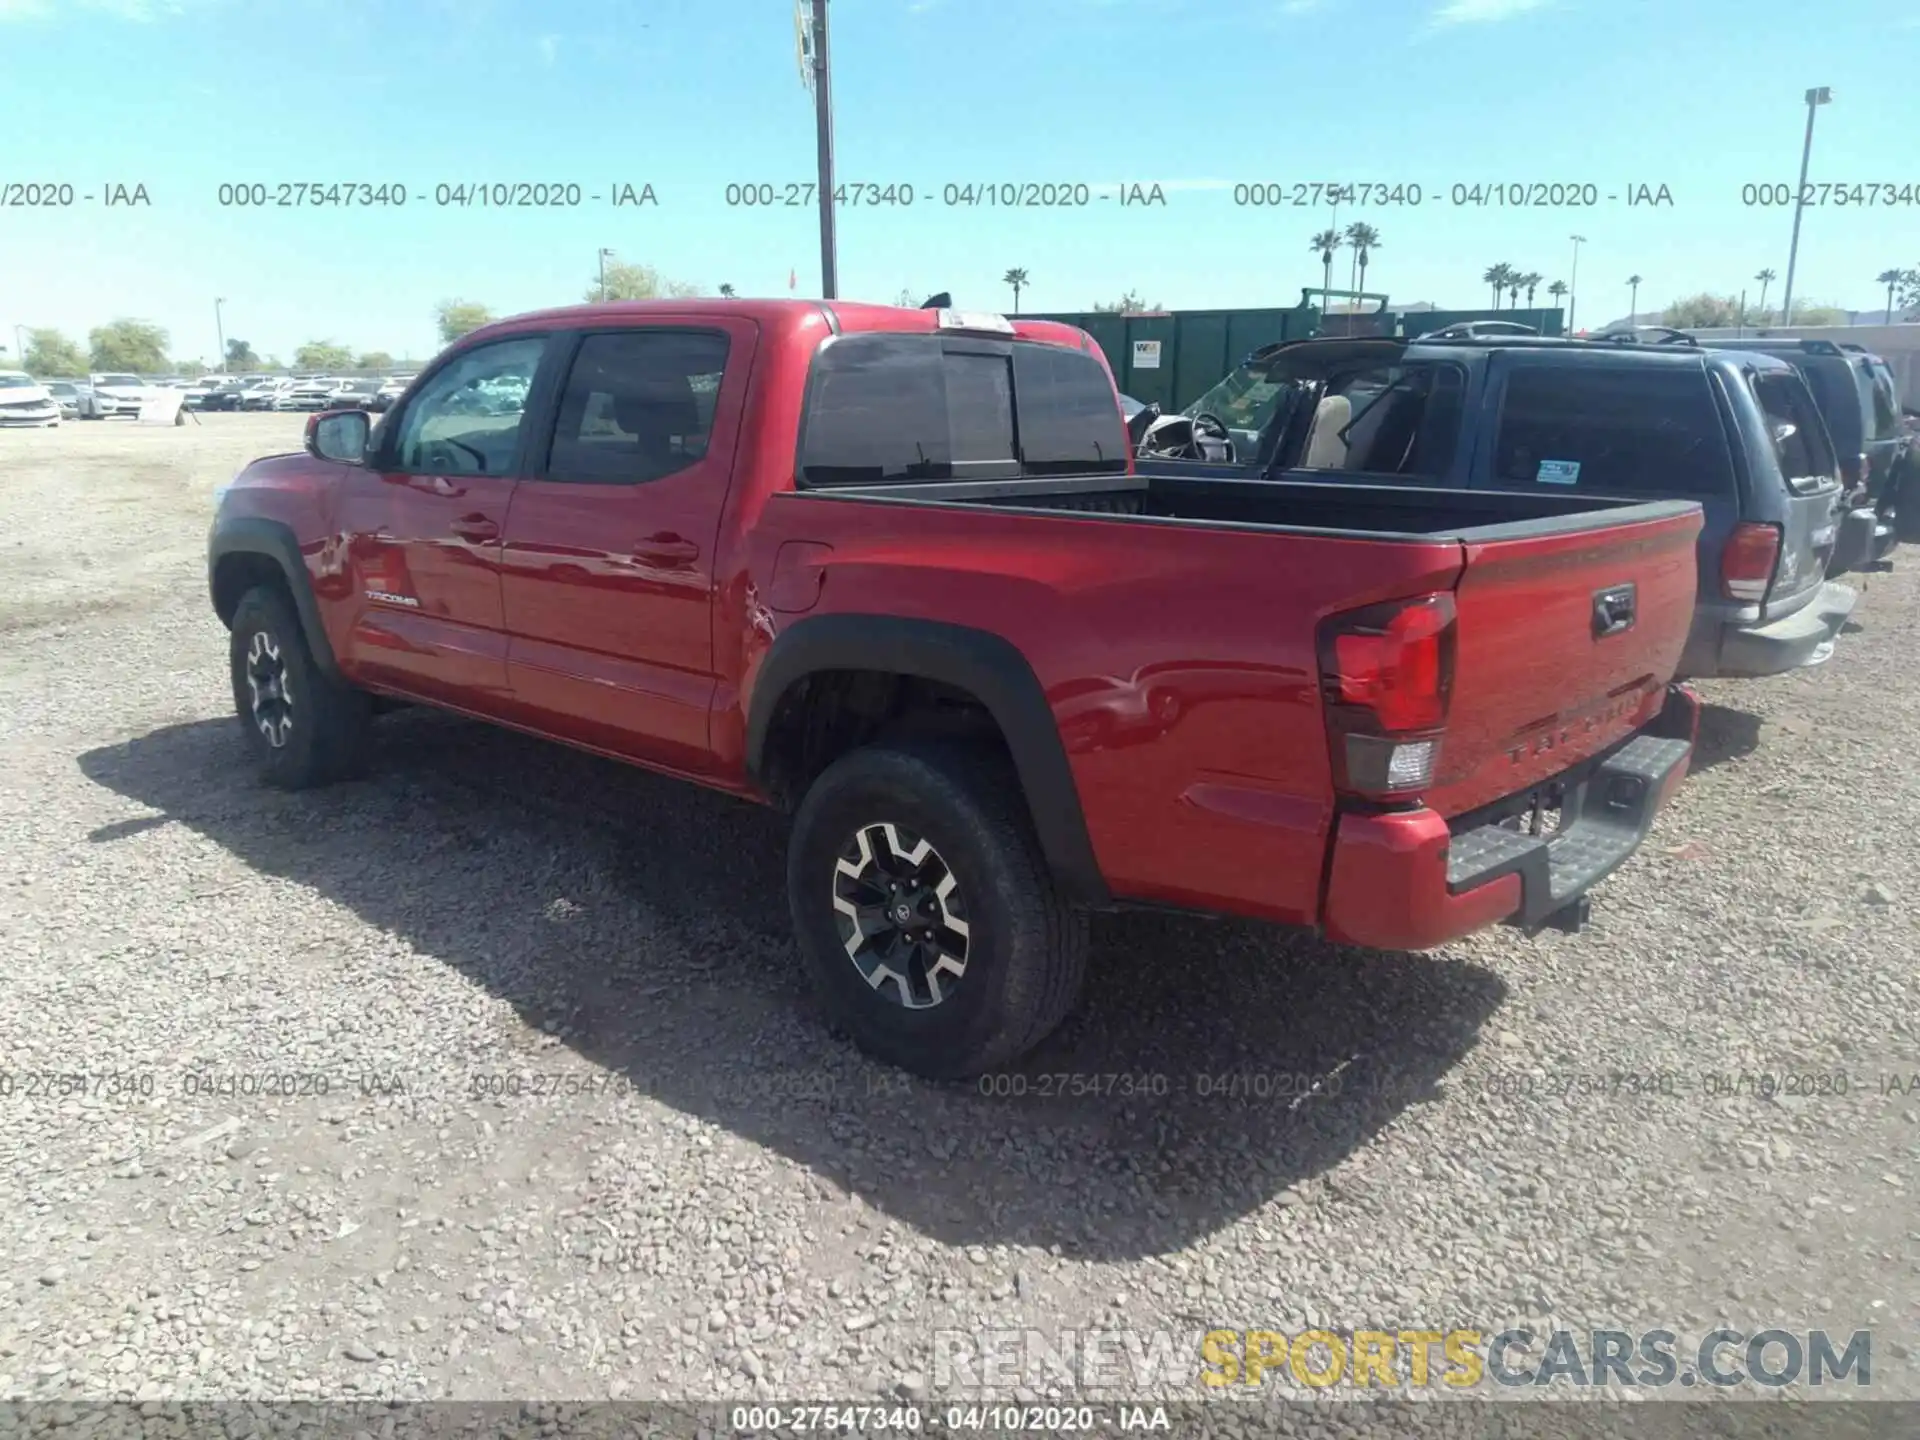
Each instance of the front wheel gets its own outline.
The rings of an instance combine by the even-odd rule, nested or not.
[[[1055,1029],[1078,998],[1087,952],[1087,918],[1060,897],[1035,837],[1016,773],[1003,755],[988,747],[930,742],[865,748],[840,758],[815,781],[799,808],[789,849],[788,900],[801,950],[823,1005],[865,1051],[904,1069],[936,1080],[966,1079],[1021,1057]]]
[[[315,662],[297,614],[284,591],[264,585],[248,591],[237,605],[230,632],[230,669],[236,713],[265,781],[279,789],[304,789],[349,776],[361,768],[367,747],[370,711],[365,694],[325,674]]]

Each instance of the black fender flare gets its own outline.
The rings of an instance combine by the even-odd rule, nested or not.
[[[946,683],[971,694],[983,704],[1007,741],[1045,858],[1065,896],[1079,904],[1109,906],[1112,897],[1097,864],[1066,752],[1042,686],[1023,654],[1008,640],[991,632],[942,622],[872,614],[835,614],[802,620],[778,635],[754,679],[747,720],[745,765],[757,784],[768,783],[763,766],[768,733],[781,699],[793,684],[811,673],[835,670],[879,671]]]
[[[309,572],[292,529],[285,523],[261,517],[233,517],[216,521],[208,541],[208,594],[219,614],[218,577],[221,560],[235,554],[262,556],[275,562],[288,588],[303,629],[309,650],[321,671],[331,679],[342,678],[314,595]]]

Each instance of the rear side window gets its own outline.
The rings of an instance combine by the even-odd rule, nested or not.
[[[801,479],[810,486],[1001,478],[1125,470],[1128,444],[1111,382],[1096,360],[1080,352],[1026,342],[975,341],[935,336],[850,335],[827,344],[815,359],[801,453]]]
[[[1732,478],[1725,434],[1704,369],[1667,366],[1615,367],[1521,365],[1509,372],[1495,446],[1494,482],[1505,488],[1553,487],[1632,495],[1679,497],[1730,493]]]
[[[724,332],[662,328],[591,334],[582,339],[561,398],[547,471],[550,480],[590,483],[646,483],[690,467],[705,456],[712,424],[713,400],[726,365],[730,341]]]
[[[1774,439],[1775,450],[1783,475],[1789,480],[1832,477],[1838,466],[1821,418],[1805,385],[1796,374],[1769,372],[1754,375],[1753,389]]]
[[[1884,362],[1873,360],[1866,362],[1867,372],[1871,385],[1873,424],[1871,438],[1879,442],[1898,438],[1902,430],[1901,418],[1896,383],[1890,369]]]

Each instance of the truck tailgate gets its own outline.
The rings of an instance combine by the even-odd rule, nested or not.
[[[1641,520],[1621,520],[1574,532],[1463,537],[1466,561],[1455,591],[1458,633],[1452,700],[1436,778],[1427,802],[1444,815],[1457,815],[1536,786],[1626,737],[1657,714],[1691,626],[1697,580],[1695,542],[1704,520],[1698,507],[1662,508],[1669,512]]]

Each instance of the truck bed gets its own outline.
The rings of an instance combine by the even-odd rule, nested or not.
[[[1489,541],[1568,533],[1632,521],[1673,517],[1696,507],[1685,501],[1637,502],[1584,495],[1453,490],[1436,488],[1297,483],[1252,479],[1135,474],[1056,477],[1043,480],[918,482],[832,488],[811,494],[949,505],[960,504],[1057,514],[1089,514],[1238,529],[1278,529],[1344,538]]]

